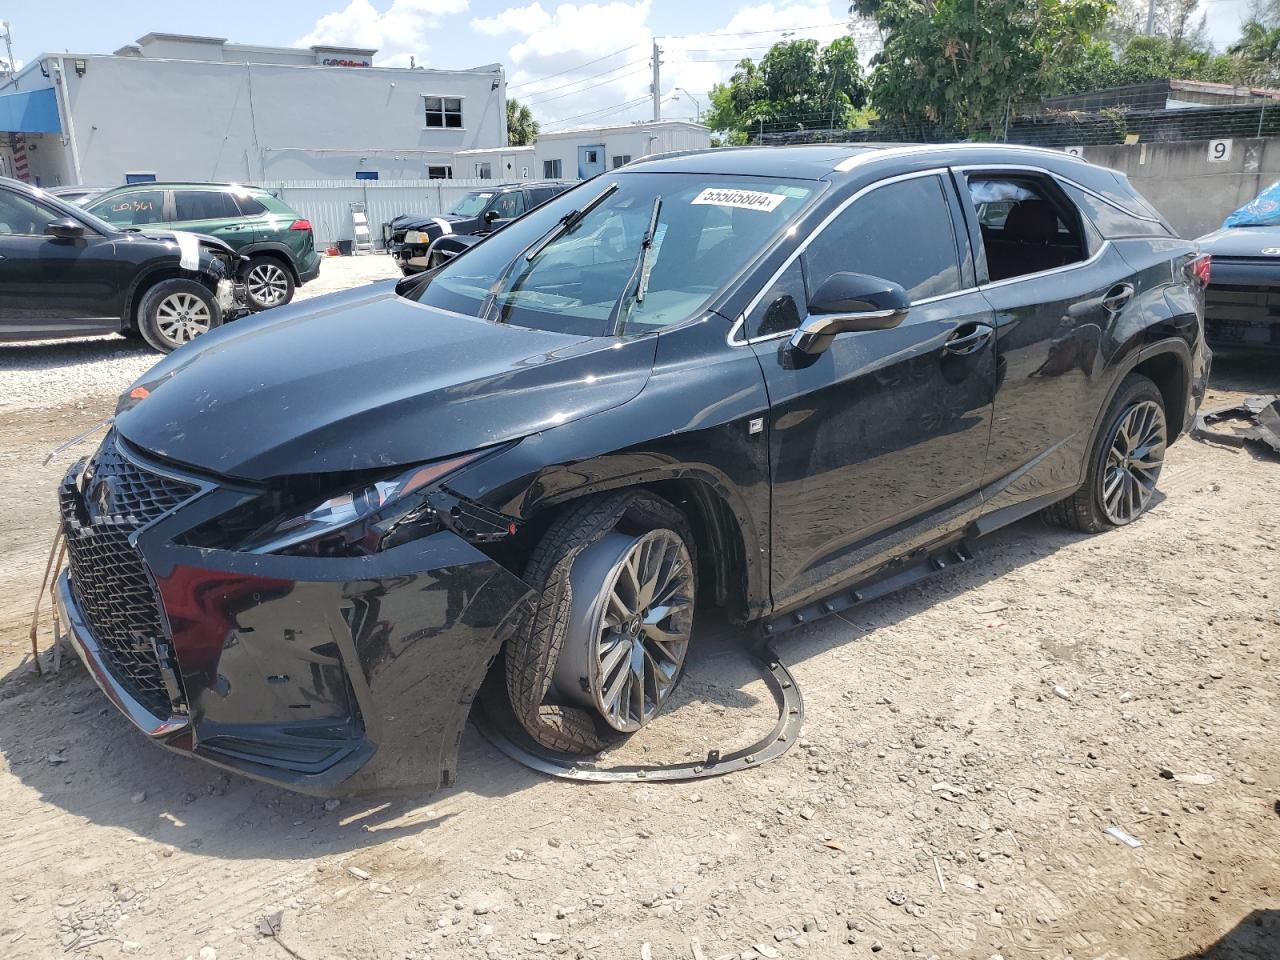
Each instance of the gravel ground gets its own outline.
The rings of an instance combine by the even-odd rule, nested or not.
[[[782,760],[731,777],[680,785],[585,785],[547,779],[509,762],[471,731],[464,738],[458,787],[429,796],[403,794],[328,805],[223,774],[145,744],[74,661],[46,680],[34,677],[25,628],[55,521],[52,488],[74,451],[40,467],[48,446],[99,418],[148,357],[103,344],[45,348],[45,368],[0,359],[4,397],[17,379],[32,396],[0,417],[0,803],[0,956],[354,960],[569,957],[579,960],[772,960],[791,957],[987,960],[1276,960],[1280,955],[1280,776],[1276,764],[1280,603],[1280,461],[1184,440],[1173,446],[1154,510],[1128,528],[1089,538],[1026,520],[987,539],[974,562],[898,595],[794,632],[781,648],[806,699],[803,739]],[[695,631],[690,674],[674,710],[629,749],[666,753],[660,738],[687,737],[698,752],[719,738],[752,733],[769,720],[767,695],[737,648],[741,635],[706,612]],[[1274,363],[1217,361],[1213,401],[1280,388]],[[361,273],[370,259],[325,263],[326,274]],[[1142,845],[1130,847],[1103,832],[1114,825]],[[42,375],[64,351],[84,358]],[[262,932],[271,917],[282,919],[276,938]]]
[[[160,356],[141,341],[117,336],[0,345],[0,411],[47,408],[54,397],[85,397],[105,393],[116,394],[154,364]],[[356,257],[324,259],[319,278],[297,289],[294,302],[368,282],[401,277],[390,256],[366,255]]]

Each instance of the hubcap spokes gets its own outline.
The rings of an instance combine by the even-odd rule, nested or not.
[[[275,305],[282,302],[287,292],[287,284],[283,269],[273,264],[259,264],[250,271],[246,279],[246,285],[251,296],[258,302],[265,305]]]
[[[209,330],[211,321],[210,312],[207,305],[198,297],[189,293],[173,293],[162,300],[157,309],[157,326],[160,333],[167,341],[176,344],[182,344]]]
[[[1131,522],[1146,508],[1153,494],[1163,463],[1167,437],[1163,409],[1155,401],[1143,401],[1128,409],[1115,430],[1103,473],[1101,499],[1104,511],[1111,522],[1121,524]]]
[[[596,634],[596,668],[592,693],[599,710],[611,727],[627,733],[638,729],[658,711],[673,688],[686,656],[692,623],[693,601],[693,571],[686,546],[673,532],[659,529],[637,540],[622,560],[608,589]]]

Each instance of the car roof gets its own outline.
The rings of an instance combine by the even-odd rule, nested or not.
[[[661,154],[638,158],[628,166],[646,171],[783,177],[795,179],[828,179],[856,168],[866,161],[896,157],[928,157],[944,164],[967,162],[1026,162],[1030,154],[1045,162],[1086,164],[1084,160],[1057,150],[1006,144],[967,143],[963,144],[833,143],[785,146],[721,147]]]
[[[111,192],[127,189],[170,189],[174,188],[193,189],[205,189],[213,191],[228,191],[233,190],[237,192],[270,193],[266,188],[257,186],[237,183],[225,183],[190,181],[146,181],[119,185],[107,189]]]

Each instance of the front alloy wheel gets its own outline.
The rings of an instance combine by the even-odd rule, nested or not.
[[[1116,525],[1124,525],[1137,518],[1145,510],[1153,495],[1163,464],[1167,438],[1165,419],[1161,404],[1152,400],[1144,400],[1129,407],[1114,428],[1108,450],[1106,465],[1101,475],[1100,501],[1107,520]]]
[[[683,539],[672,530],[656,529],[638,537],[613,531],[578,557],[571,574],[574,602],[555,681],[561,695],[593,708],[610,728],[623,734],[639,730],[661,710],[680,675],[690,640],[694,602],[694,578],[692,561]]]

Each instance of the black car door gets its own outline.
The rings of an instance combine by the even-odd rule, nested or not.
[[[19,191],[0,187],[0,339],[29,339],[44,334],[53,337],[114,331],[120,329],[120,273],[113,242],[85,226],[81,237],[60,239],[45,232],[51,222],[66,219],[67,214]]]
[[[1104,401],[1107,347],[1122,317],[1142,308],[1143,295],[1133,281],[1133,270],[1111,243],[1104,241],[1049,172],[1032,168],[997,168],[958,171],[963,202],[975,227],[972,232],[981,289],[994,310],[999,373],[990,451],[984,480],[989,498],[983,513],[1007,510],[1028,512],[1079,486],[1094,423]]]
[[[782,609],[837,587],[930,542],[952,536],[978,515],[996,371],[990,307],[974,287],[967,233],[956,228],[960,213],[950,172],[935,170],[884,180],[861,191],[821,227],[748,312],[744,328],[763,368],[769,393],[772,490],[772,586],[775,609]],[[775,318],[805,314],[807,301],[828,277],[842,271],[868,274],[902,284],[913,302],[907,317],[896,328],[840,334],[817,358],[799,357],[789,346],[789,325]]]

